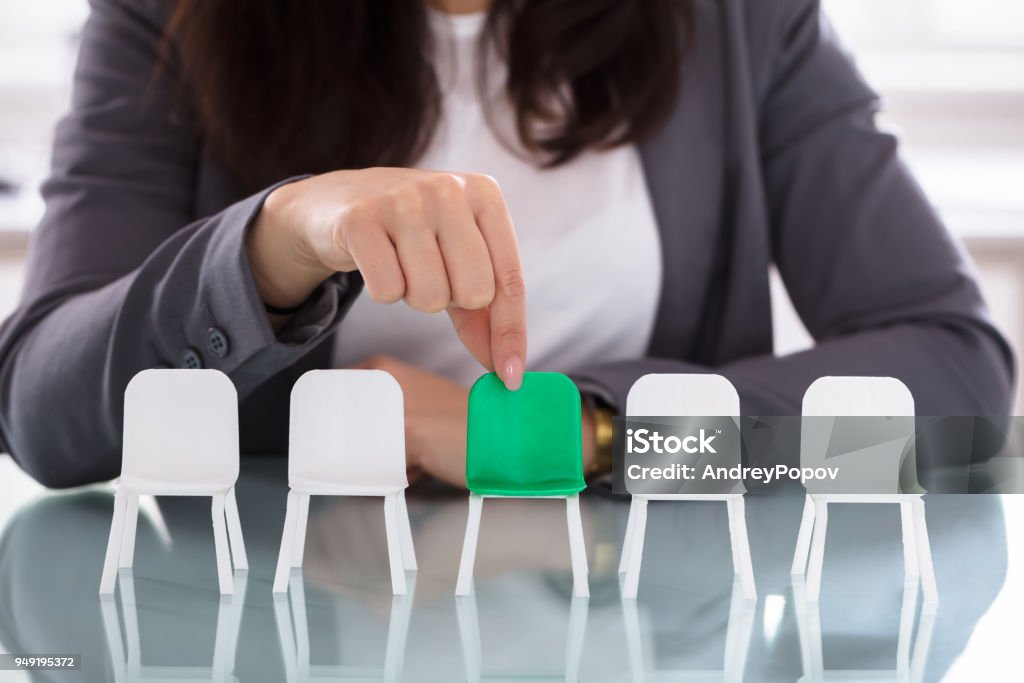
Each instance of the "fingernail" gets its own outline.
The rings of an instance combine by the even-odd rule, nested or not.
[[[512,356],[505,364],[503,368],[503,381],[507,389],[511,391],[516,391],[521,387],[523,374],[523,367],[522,360],[517,356]]]

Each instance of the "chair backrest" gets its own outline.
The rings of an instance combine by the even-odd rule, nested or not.
[[[566,375],[544,372],[529,372],[524,374],[522,385],[517,391],[509,391],[493,372],[478,378],[469,395],[466,466],[468,488],[478,493],[501,495],[567,495],[585,488],[582,469],[581,398],[575,385]]]
[[[740,400],[736,389],[726,377],[715,374],[679,373],[657,373],[641,376],[632,386],[627,396],[626,417],[698,418],[695,420],[673,420],[674,424],[688,432],[704,425],[719,427],[726,431],[725,438],[719,437],[715,456],[698,454],[689,457],[690,464],[700,468],[702,463],[726,468],[741,464],[742,443],[739,432]],[[719,497],[723,493],[744,493],[745,487],[742,482],[721,485],[729,490],[711,492],[707,483],[702,481],[681,484],[678,495],[682,498]],[[726,417],[732,418],[730,427],[721,420],[705,421],[700,418]]]
[[[843,466],[841,482],[833,485],[837,491],[847,493],[897,493],[901,488],[916,487],[916,470],[908,470],[913,481],[908,481],[905,474],[901,483],[900,465],[909,457],[908,465],[914,465],[914,399],[908,388],[900,380],[890,377],[825,376],[815,380],[805,392],[802,407],[800,460],[802,467]],[[814,492],[829,492],[830,482],[818,482],[813,486]]]
[[[291,394],[289,444],[289,478],[292,483],[298,480],[316,480],[328,485],[404,488],[407,484],[403,392],[394,377],[382,370],[337,369],[308,371],[294,384]]]
[[[122,477],[183,486],[222,484],[226,488],[234,484],[239,474],[239,438],[237,393],[230,379],[219,370],[152,369],[139,372],[130,382],[125,390]]]
[[[740,416],[740,403],[738,395],[732,383],[723,376],[714,374],[649,374],[641,377],[633,384],[627,396],[626,416]]]
[[[802,416],[915,416],[914,398],[908,388],[900,380],[890,377],[827,376],[816,379],[808,388],[803,398]]]

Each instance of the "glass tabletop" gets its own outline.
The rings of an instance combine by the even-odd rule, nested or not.
[[[629,507],[624,500],[585,492],[581,502],[589,565],[590,599],[573,598],[564,504],[557,500],[487,499],[480,532],[474,594],[463,599],[453,596],[467,513],[466,494],[410,488],[408,504],[420,570],[409,575],[409,595],[392,597],[381,498],[313,498],[302,570],[293,570],[287,596],[273,596],[271,587],[284,516],[287,470],[283,459],[244,459],[237,495],[251,569],[237,575],[234,596],[218,594],[209,498],[142,499],[134,569],[121,571],[115,597],[102,599],[97,593],[113,505],[112,486],[51,493],[37,487],[4,456],[0,458],[0,653],[81,655],[80,670],[21,672],[0,670],[0,681],[230,680],[288,682],[314,680],[478,681],[487,680],[634,681],[1019,680],[1015,645],[1024,627],[1020,537],[1024,507],[1011,495],[926,495],[927,517],[940,595],[938,611],[923,610],[917,584],[904,578],[898,505],[835,505],[830,517],[820,602],[811,605],[789,573],[803,502],[798,495],[747,495],[747,520],[759,599],[746,602],[734,584],[726,506],[718,502],[651,502],[638,599],[621,600],[617,565]]]

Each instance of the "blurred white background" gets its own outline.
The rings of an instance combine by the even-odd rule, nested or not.
[[[886,109],[881,123],[901,133],[907,158],[952,230],[964,240],[978,265],[984,287],[998,321],[1019,349],[1024,349],[1024,3],[1019,0],[824,0],[825,8],[871,82],[884,95]],[[27,237],[43,209],[36,188],[46,171],[52,126],[66,106],[78,31],[88,11],[86,0],[0,0],[0,184],[0,276],[0,318],[15,307]],[[807,346],[809,340],[777,282],[777,347],[784,352]],[[1016,413],[1024,415],[1024,398],[1018,398]]]

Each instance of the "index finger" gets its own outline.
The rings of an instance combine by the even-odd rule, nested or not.
[[[521,385],[527,350],[526,315],[526,287],[513,223],[500,188],[494,179],[487,176],[472,176],[467,183],[474,215],[489,252],[495,279],[495,295],[489,307],[490,347],[493,366],[507,388],[515,392]]]

